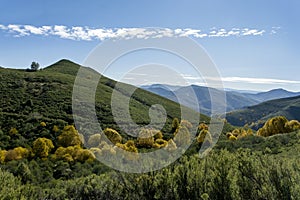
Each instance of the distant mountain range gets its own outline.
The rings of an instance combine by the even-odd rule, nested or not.
[[[254,99],[260,102],[268,101],[270,100],[284,98],[298,96],[300,95],[300,92],[292,92],[282,89],[276,89],[265,92],[261,92],[256,94],[251,94],[243,93],[244,96]]]
[[[244,109],[227,113],[226,117],[227,121],[233,125],[238,126],[242,126],[248,124],[252,128],[257,129],[261,127],[266,120],[272,117],[281,115],[286,117],[290,120],[295,119],[300,121],[300,96],[295,96],[297,97],[292,97],[272,100],[264,102],[254,106],[250,106]]]
[[[225,92],[217,89],[194,85],[188,86],[173,86],[162,84],[155,84],[151,85],[141,86],[141,88],[179,103],[198,111],[204,114],[209,115],[211,114],[211,101],[209,92],[213,92],[214,95],[221,96]],[[267,92],[261,92],[255,93],[252,91],[248,92],[229,89],[225,89],[226,99],[226,112],[237,110],[258,104],[270,100],[283,98],[292,97],[300,95],[300,92],[293,92],[287,91],[283,89],[277,89],[271,90]],[[196,96],[198,101],[195,103],[191,97],[193,95],[192,92],[194,92]]]
[[[241,90],[229,88],[224,88],[225,91],[229,91],[234,92],[243,93],[256,94],[260,92],[261,91],[247,90]]]

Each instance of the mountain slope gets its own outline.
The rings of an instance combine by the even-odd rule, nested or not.
[[[72,94],[74,81],[80,66],[68,60],[62,60],[50,66],[35,72],[26,72],[26,70],[6,69],[0,69],[0,76],[1,80],[0,87],[1,102],[0,115],[0,130],[7,133],[12,127],[22,130],[22,134],[29,138],[34,132],[32,125],[45,121],[49,126],[71,124],[73,123],[72,106]],[[176,117],[180,118],[180,105],[174,102],[144,90],[125,84],[119,84],[117,92],[126,94],[126,89],[136,89],[130,100],[130,106],[131,116],[134,122],[141,125],[149,124],[150,120],[149,115],[149,110],[152,105],[159,104],[165,108],[167,115],[167,120],[163,130],[169,131],[172,119]],[[102,128],[110,127],[122,132],[114,121],[111,109],[111,96],[116,82],[103,76],[102,76],[98,85],[95,100],[95,105],[98,119],[101,123]],[[87,120],[85,126],[79,128],[84,129],[90,125]],[[208,118],[202,115],[202,120],[206,121]],[[91,69],[88,69],[91,73],[97,73]]]
[[[183,105],[184,105],[207,115],[211,115],[211,100],[209,92],[213,92],[216,96],[222,96],[222,91],[213,88],[209,88],[201,86],[194,85],[186,87],[181,87],[173,91],[172,91],[163,85],[162,84],[160,88],[156,85],[155,87],[146,87],[145,89],[149,91],[169,99],[173,101],[179,102],[179,98]],[[226,96],[227,107],[227,111],[231,111],[237,109],[245,107],[245,106],[254,105],[258,103],[258,101],[247,97],[237,92],[230,92],[225,92]],[[194,92],[197,98],[198,102],[194,102],[191,96],[193,96],[192,92]]]
[[[300,121],[300,96],[295,96],[297,97],[292,97],[273,100],[269,101],[253,106],[251,106],[241,110],[228,113],[226,117],[227,121],[233,125],[240,126],[247,124],[252,124],[251,126],[256,129],[260,127],[267,119],[275,116],[282,115],[286,117],[290,120],[295,119]]]

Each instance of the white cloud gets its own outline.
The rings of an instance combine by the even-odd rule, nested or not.
[[[202,78],[200,77],[193,76],[189,74],[181,74],[182,77],[186,80],[192,80],[190,81],[198,80],[202,80]]]
[[[282,28],[278,26],[274,26],[276,27],[272,27],[272,30],[270,32],[271,35],[275,34]]]
[[[255,35],[253,36],[259,35],[263,35],[265,32],[265,30],[261,30],[253,29],[244,28],[242,31],[242,35],[244,36]]]
[[[232,30],[228,32],[227,35],[230,36],[239,36],[240,35],[240,31],[238,30]]]
[[[0,25],[0,29],[5,30],[7,29],[7,27],[1,24]]]
[[[135,76],[147,76],[150,74],[144,73],[137,73],[131,72],[126,75]]]
[[[77,39],[73,36],[76,34],[71,35],[73,34],[70,34],[70,30],[65,26],[59,25],[55,25],[53,29],[52,31],[51,29],[51,34],[56,35],[62,38],[69,39]]]
[[[18,37],[23,36],[30,35],[27,30],[23,27],[22,27],[19,25],[11,25],[11,24],[7,26],[7,30],[9,30],[9,32],[16,33],[16,35],[14,36]]]
[[[300,81],[294,80],[275,79],[267,78],[262,78],[242,77],[198,77],[187,74],[182,74],[182,77],[186,80],[192,84],[204,85],[206,81],[207,82],[212,83],[221,81],[225,83],[237,83],[256,84],[275,85],[297,84],[300,84]]]
[[[72,35],[76,38],[81,38],[83,40],[91,40],[91,37],[89,36],[87,31],[83,29],[85,28],[81,27],[78,27],[78,26],[76,27],[72,27],[72,31],[73,33]]]
[[[29,25],[25,25],[24,28],[26,31],[32,34],[41,35],[48,35],[48,31],[52,30],[51,29],[51,28],[52,27],[48,26],[37,27]]]
[[[200,34],[201,30],[196,29],[192,29],[188,28],[186,29],[177,29],[174,31],[176,35],[177,34],[184,37],[185,36],[191,36],[198,37],[202,34]],[[177,30],[177,33],[176,31]]]
[[[106,38],[113,38],[114,36],[113,30],[111,29],[93,29],[87,28],[88,36],[89,34],[90,38],[96,38],[94,39],[104,40]],[[120,30],[121,32],[121,29]]]
[[[196,38],[219,37],[237,37],[256,36],[260,36],[264,35],[267,31],[262,29],[238,28],[235,27],[227,30],[223,28],[218,29],[214,27],[206,31],[198,29],[187,28],[181,29],[180,28],[174,29],[165,28],[157,29],[135,28],[96,28],[77,26],[69,27],[61,25],[47,26],[19,25],[12,24],[8,25],[4,25],[0,24],[0,30],[5,31],[12,34],[17,37],[28,36],[32,35],[53,36],[57,36],[61,38],[75,40],[84,40],[88,41],[93,40],[101,40],[110,39],[125,38],[123,39],[137,38],[146,39],[152,37],[152,38],[171,37],[192,37]],[[272,27],[272,29],[268,31],[270,34],[276,34],[280,27]]]

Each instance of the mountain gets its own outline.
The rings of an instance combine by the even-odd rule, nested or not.
[[[256,100],[260,102],[262,102],[270,100],[284,98],[298,96],[300,95],[300,92],[292,92],[282,89],[276,89],[265,92],[261,92],[256,94],[243,93],[243,95],[252,99]]]
[[[284,98],[273,100],[267,101],[254,106],[250,106],[244,109],[227,113],[226,117],[227,121],[233,125],[239,126],[243,126],[248,123],[251,127],[257,129],[262,126],[265,121],[270,118],[276,116],[281,115],[286,117],[290,120],[295,119],[300,121],[300,95],[295,97]]]
[[[152,84],[154,85],[147,86],[143,86],[139,87],[141,88],[148,91],[161,96],[177,102],[177,99],[175,93],[174,95],[174,90],[175,90],[181,87],[174,86],[174,87],[168,85],[160,84]]]
[[[151,92],[159,95],[169,99],[173,101],[179,102],[184,105],[207,115],[211,115],[211,101],[209,91],[214,93],[214,95],[222,97],[221,96],[223,92],[217,89],[194,85],[188,86],[173,86],[161,84],[156,84],[148,86],[142,86],[142,88]],[[287,91],[283,89],[277,89],[271,90],[267,92],[260,92],[237,90],[229,89],[225,89],[227,107],[226,110],[228,112],[240,109],[261,103],[265,101],[281,98],[291,97],[300,95],[300,93],[293,92]],[[191,96],[194,91],[197,98],[197,102],[193,102],[193,99],[191,99]]]
[[[179,102],[184,105],[202,113],[207,115],[211,115],[211,103],[210,92],[214,93],[218,97],[223,95],[223,91],[217,89],[194,85],[180,87],[172,91],[164,85],[156,85],[153,87],[145,87],[145,89],[149,91],[169,99],[173,101]],[[226,96],[227,107],[226,111],[230,111],[241,108],[247,106],[254,105],[260,102],[237,92],[225,92]],[[195,94],[197,98],[197,102],[194,102],[193,98],[190,97]]]
[[[255,94],[259,93],[259,91],[249,90],[243,90],[228,88],[224,88],[225,91],[233,92],[242,93],[251,94]]]
[[[163,84],[153,84],[151,85],[142,85],[140,88],[147,90],[163,89],[165,90],[174,91],[182,87],[182,86],[173,85]]]
[[[1,79],[0,88],[1,103],[0,114],[0,131],[7,132],[13,127],[22,130],[27,137],[33,133],[33,125],[43,121],[50,125],[62,125],[74,123],[72,108],[72,94],[74,82],[78,71],[81,66],[68,60],[62,60],[54,64],[41,70],[34,72],[30,72],[23,70],[0,68],[0,75]],[[170,130],[172,119],[176,117],[180,118],[181,112],[179,104],[157,95],[130,85],[121,83],[115,88],[116,82],[102,75],[97,88],[95,99],[95,106],[97,117],[100,122],[102,128],[110,127],[122,132],[115,122],[112,114],[111,103],[111,97],[114,90],[117,90],[117,94],[128,95],[126,91],[134,90],[129,103],[130,113],[133,121],[140,125],[150,124],[149,109],[153,109],[155,104],[160,104],[165,108],[167,115],[166,124],[163,129],[165,131]],[[88,80],[94,76],[98,76],[97,72],[89,68],[85,68],[87,75],[84,79]],[[84,121],[84,126],[78,127],[80,132],[87,128],[85,127],[93,126],[90,121]],[[82,112],[88,112],[87,108],[83,105]],[[208,117],[201,115],[202,120],[207,121]],[[185,108],[190,112],[195,113],[191,109]],[[119,115],[123,116],[124,112]]]
[[[211,101],[210,92],[214,94],[217,97],[222,98],[223,93],[224,92],[217,89],[200,86],[195,85],[191,85],[191,87],[195,93],[196,96],[198,100],[200,111],[206,114],[210,114],[211,106]],[[227,104],[226,111],[229,111],[244,107],[244,106],[249,105],[253,105],[257,103],[256,101],[231,92],[225,92],[226,96],[226,102]],[[192,108],[193,108],[197,107],[192,105],[188,103],[190,100],[190,96],[193,95],[188,93],[193,91],[188,88],[190,87],[183,87],[175,91],[175,94],[179,96],[183,100],[183,104]]]

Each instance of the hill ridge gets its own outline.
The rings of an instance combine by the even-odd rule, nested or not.
[[[80,66],[74,62],[63,59],[42,70],[34,72],[27,72],[24,70],[1,69],[1,86],[0,90],[1,98],[0,102],[2,106],[0,110],[0,130],[8,132],[10,128],[14,127],[21,130],[25,134],[31,135],[31,131],[32,123],[38,123],[44,120],[48,125],[63,124],[73,124],[72,107],[72,94],[74,81]],[[176,117],[180,119],[180,105],[170,100],[135,87],[131,85],[121,83],[117,85],[124,91],[134,87],[135,91],[130,101],[130,111],[134,113],[132,117],[134,122],[141,125],[150,123],[149,112],[151,105],[159,104],[166,108],[167,114],[167,122],[163,130],[170,130],[172,119]],[[110,98],[114,89],[115,81],[102,75],[96,92],[95,105],[98,119],[102,124],[102,128],[108,127],[120,130],[115,123],[112,115]],[[201,115],[203,121],[207,121],[210,119],[207,116]],[[86,68],[93,72],[96,72],[90,68]],[[90,122],[86,122],[87,127]],[[190,108],[189,110],[194,113]]]
[[[250,125],[250,127],[256,129],[260,128],[267,119],[276,116],[280,115],[284,116],[290,120],[295,119],[300,121],[300,95],[297,96],[277,99],[267,101],[253,106],[249,106],[243,109],[227,113],[226,117],[227,121],[233,125],[239,126],[243,126],[246,124]]]

